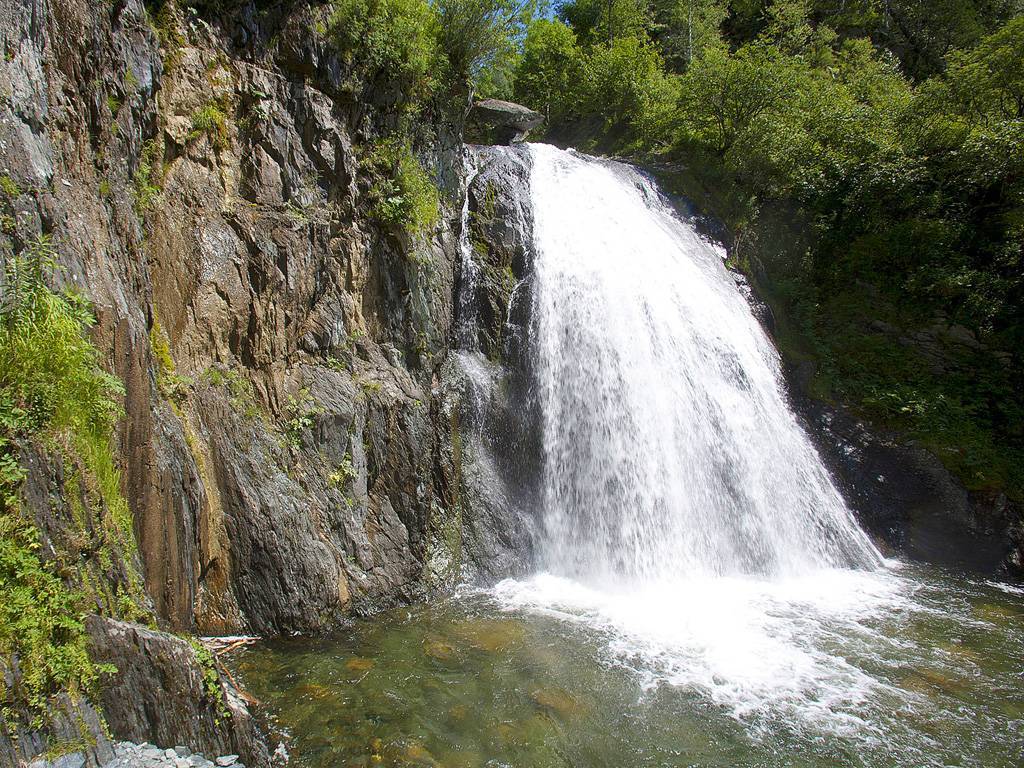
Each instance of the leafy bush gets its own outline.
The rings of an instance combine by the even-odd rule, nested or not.
[[[394,83],[405,101],[414,104],[429,95],[434,85],[434,75],[441,56],[437,41],[438,20],[435,8],[424,0],[335,0],[325,27],[326,34],[349,63],[372,77],[382,77]]]
[[[515,98],[543,112],[548,120],[558,122],[577,112],[581,96],[580,91],[584,69],[584,56],[572,29],[559,20],[537,19],[529,25],[523,45],[523,52],[515,77]]]
[[[438,36],[441,50],[445,52],[454,75],[458,78],[477,79],[485,69],[499,67],[505,60],[514,59],[519,36],[532,16],[536,5],[535,0],[436,0],[439,17]]]
[[[68,587],[55,573],[53,563],[41,559],[39,534],[19,513],[18,486],[23,476],[12,440],[44,432],[67,436],[96,482],[118,530],[121,545],[133,544],[130,512],[120,493],[120,480],[109,448],[110,430],[121,412],[118,401],[124,389],[118,380],[98,367],[98,353],[85,334],[94,321],[86,303],[76,294],[52,292],[45,283],[55,267],[50,241],[41,238],[24,252],[9,258],[4,265],[4,302],[0,310],[0,594],[0,655],[9,669],[16,662],[22,674],[18,690],[1,690],[6,716],[12,716],[15,701],[27,703],[40,717],[45,713],[47,696],[56,690],[86,691],[105,668],[94,667],[87,656],[82,618],[85,595]]]
[[[118,401],[123,394],[123,387],[118,379],[99,368],[97,350],[84,335],[94,322],[87,302],[72,292],[56,293],[46,288],[45,279],[54,268],[52,247],[47,239],[40,239],[29,247],[26,254],[11,257],[6,264],[4,301],[0,316],[0,390],[13,405],[22,410],[24,428],[34,432],[46,427],[69,430],[79,434],[107,434],[121,412]]]
[[[156,142],[151,140],[143,146],[138,166],[133,177],[133,189],[134,205],[136,212],[140,217],[146,212],[151,209],[161,195],[161,184],[163,169],[160,155],[161,151],[160,145]]]
[[[229,141],[228,124],[228,117],[222,105],[218,103],[209,103],[193,112],[191,119],[191,129],[187,139],[191,141],[203,135],[207,136],[214,147],[219,150],[227,147]]]
[[[376,143],[363,158],[362,167],[371,175],[372,183],[369,193],[372,215],[384,224],[401,228],[410,234],[416,234],[428,230],[436,224],[439,214],[439,199],[437,189],[427,172],[413,154],[408,143],[397,139],[391,139]]]
[[[0,175],[0,189],[8,198],[16,198],[21,195],[21,191],[20,187],[14,179],[9,174]]]
[[[323,412],[322,408],[316,406],[315,401],[307,389],[303,388],[295,396],[288,396],[287,413],[288,417],[285,426],[285,430],[288,444],[294,449],[298,449],[301,445],[301,438],[304,432],[313,426],[315,422],[315,417]]]
[[[601,115],[610,124],[628,124],[643,135],[653,137],[655,131],[675,109],[678,96],[675,81],[665,75],[663,60],[655,48],[640,38],[631,36],[618,38],[608,45],[596,45],[589,56],[585,108],[591,113]]]
[[[62,688],[74,693],[89,690],[106,668],[93,665],[88,655],[82,615],[85,600],[82,593],[70,590],[38,554],[41,545],[35,528],[21,520],[15,510],[0,511],[0,657],[6,667],[12,668],[15,657],[22,676],[16,689],[8,690],[0,678],[0,700],[5,720],[13,717],[15,703],[24,702],[36,715],[38,725],[47,711],[47,697]]]

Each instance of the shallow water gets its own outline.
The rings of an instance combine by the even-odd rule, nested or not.
[[[425,605],[399,609],[355,624],[331,639],[290,639],[258,645],[233,658],[242,679],[291,737],[293,758],[302,766],[423,765],[460,766],[890,766],[897,765],[1018,766],[1024,763],[1024,594],[1017,590],[892,563],[876,572],[833,570],[792,581],[725,579],[594,589],[549,574],[500,584],[490,591],[468,591]]]

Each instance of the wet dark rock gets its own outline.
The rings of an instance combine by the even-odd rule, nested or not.
[[[796,400],[826,461],[863,526],[887,547],[890,554],[901,553],[912,559],[980,573],[1016,577],[1024,576],[1024,534],[1018,522],[1023,515],[1005,496],[967,491],[949,472],[935,455],[902,436],[872,429],[843,408],[829,405],[801,396]]]
[[[115,738],[137,742],[148,741],[159,744],[186,744],[204,754],[238,753],[252,766],[269,765],[269,755],[261,734],[239,694],[226,682],[219,682],[214,693],[209,690],[208,674],[216,672],[203,666],[189,642],[173,635],[124,622],[91,617],[88,622],[91,655],[97,662],[115,664],[118,672],[104,679],[99,698],[108,725]],[[172,748],[159,753],[171,761],[180,756]]]
[[[471,330],[460,334],[460,353],[450,356],[442,372],[442,421],[450,425],[453,474],[460,479],[459,491],[463,513],[461,542],[467,569],[475,578],[488,582],[527,572],[532,565],[536,534],[536,491],[540,465],[538,411],[530,393],[530,363],[526,342],[532,307],[530,284],[533,217],[529,202],[530,155],[524,148],[478,147],[472,148],[474,171],[468,189],[466,245],[475,268],[474,275],[460,275],[458,328]]]

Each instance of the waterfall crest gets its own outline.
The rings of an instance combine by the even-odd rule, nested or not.
[[[542,510],[544,527],[540,564],[552,573],[591,580],[655,580],[724,575],[790,576],[834,566],[873,567],[881,563],[878,553],[856,523],[786,401],[777,353],[722,263],[722,254],[675,214],[651,183],[629,166],[590,159],[544,145],[532,145],[531,195],[535,218],[532,353],[543,434]]]

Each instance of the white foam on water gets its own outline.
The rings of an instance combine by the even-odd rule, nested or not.
[[[887,686],[847,660],[844,649],[891,642],[877,637],[871,623],[879,616],[908,609],[908,583],[892,572],[857,524],[787,402],[777,353],[723,264],[722,252],[676,215],[648,180],[628,166],[596,160],[543,145],[531,145],[531,194],[534,216],[532,355],[543,433],[541,575],[499,583],[491,593],[504,608],[537,612],[585,627],[605,638],[606,661],[635,670],[643,687],[670,685],[696,690],[740,720],[756,724],[760,715],[776,714],[834,732],[869,732],[876,728],[861,717],[863,703]]]
[[[755,729],[762,723],[783,718],[797,727],[806,726],[832,733],[865,737],[877,729],[863,717],[865,704],[882,693],[895,693],[891,687],[848,661],[843,652],[867,653],[892,642],[872,627],[879,617],[915,610],[911,583],[888,572],[832,569],[817,572],[813,578],[789,578],[773,581],[742,577],[699,577],[687,580],[592,586],[546,572],[523,580],[507,579],[489,591],[504,610],[526,611],[560,619],[602,638],[606,662],[632,669],[645,689],[666,684],[694,690]]]

